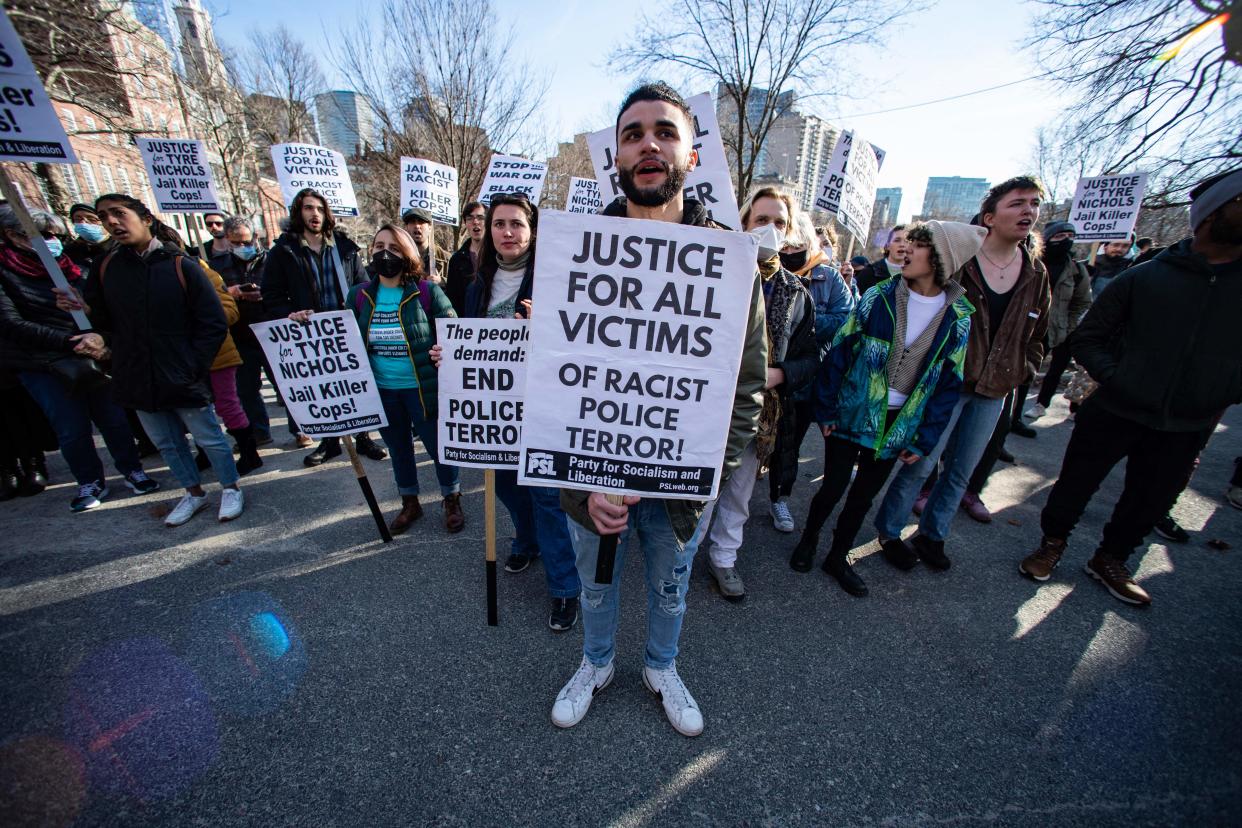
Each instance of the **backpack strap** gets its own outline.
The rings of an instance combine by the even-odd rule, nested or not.
[[[107,267],[109,263],[117,252],[115,248],[105,255],[99,266],[98,277],[101,288],[102,288]]]
[[[183,261],[184,256],[174,256],[176,274],[181,285],[184,294],[187,292],[186,281],[183,271],[182,259]]]

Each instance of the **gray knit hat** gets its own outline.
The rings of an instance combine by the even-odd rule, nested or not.
[[[924,223],[932,235],[933,245],[947,276],[951,276],[955,273],[979,252],[988,233],[987,228],[960,222],[930,220]]]
[[[1192,231],[1197,230],[1200,224],[1226,203],[1242,194],[1242,168],[1226,174],[1222,174],[1197,185],[1191,196],[1190,221]]]
[[[1045,241],[1062,232],[1070,232],[1077,236],[1077,231],[1075,226],[1072,222],[1065,220],[1056,220],[1048,223],[1043,230],[1042,236]]]

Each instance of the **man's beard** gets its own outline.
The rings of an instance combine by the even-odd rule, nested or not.
[[[1211,224],[1208,229],[1208,239],[1213,243],[1225,245],[1235,245],[1242,244],[1242,223],[1237,222],[1229,223],[1222,211],[1213,217]]]
[[[647,207],[658,207],[668,203],[683,189],[688,170],[681,169],[672,164],[665,163],[666,181],[658,187],[642,189],[634,182],[632,169],[619,168],[618,173],[619,184],[627,199],[638,206]]]

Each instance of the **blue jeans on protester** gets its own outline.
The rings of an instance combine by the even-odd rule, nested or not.
[[[123,409],[112,401],[110,387],[105,386],[80,395],[71,395],[62,382],[51,374],[39,372],[19,372],[19,379],[30,395],[40,406],[57,435],[63,457],[79,485],[105,480],[105,471],[94,444],[92,422],[98,427],[118,472],[123,476],[142,468],[135,441]]]
[[[672,665],[678,653],[678,642],[683,622],[693,558],[705,532],[708,521],[700,521],[688,543],[680,543],[672,529],[663,500],[646,498],[629,507],[627,528],[621,533],[617,549],[613,584],[598,584],[594,582],[600,537],[583,528],[572,520],[568,521],[582,587],[581,611],[584,634],[584,654],[592,664],[600,668],[613,660],[618,622],[621,575],[632,535],[636,532],[644,555],[647,587],[648,631],[643,663],[654,669],[664,669]]]
[[[918,525],[920,535],[934,541],[944,541],[971,476],[991,438],[1006,400],[987,398],[971,393],[963,393],[936,448],[918,462],[901,468],[891,483],[875,519],[875,525],[882,539],[900,538],[920,489],[943,455],[944,467],[931,493]]]
[[[438,457],[436,423],[425,419],[418,388],[394,389],[378,388],[388,425],[379,431],[390,453],[395,481],[402,496],[417,496],[419,492],[417,465],[413,444],[413,438],[416,434],[434,463],[442,497],[459,492],[459,468],[439,463]]]
[[[135,411],[143,427],[181,486],[188,489],[200,485],[201,477],[184,432],[187,428],[198,447],[204,451],[221,486],[230,487],[236,484],[239,478],[230,444],[224,434],[212,404],[198,408],[179,408],[168,411],[149,412],[140,410]]]
[[[542,556],[550,598],[577,598],[580,593],[580,583],[576,567],[574,550],[568,528],[569,520],[560,506],[559,489],[545,487],[517,485],[517,470],[497,470],[495,474],[496,494],[509,511],[515,530],[510,554],[523,554],[532,558]]]

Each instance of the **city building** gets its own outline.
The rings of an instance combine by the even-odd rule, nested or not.
[[[924,197],[921,213],[917,218],[924,220],[933,219],[967,221],[976,214],[989,188],[988,180],[980,178],[953,177],[929,177]]]
[[[163,41],[165,48],[171,57],[173,66],[177,74],[184,74],[184,68],[181,47],[181,32],[172,0],[127,0],[133,17],[151,31]]]
[[[174,10],[180,34],[180,47],[184,77],[187,83],[196,88],[204,87],[231,86],[221,51],[215,40],[211,17],[198,0],[183,0]]]
[[[378,122],[372,103],[367,96],[353,91],[337,90],[316,95],[314,99],[316,122],[321,144],[339,152],[348,158],[366,154],[369,148],[380,146]]]
[[[897,218],[899,213],[902,199],[902,188],[898,187],[877,188],[872,223],[882,227],[890,227],[898,222]]]

